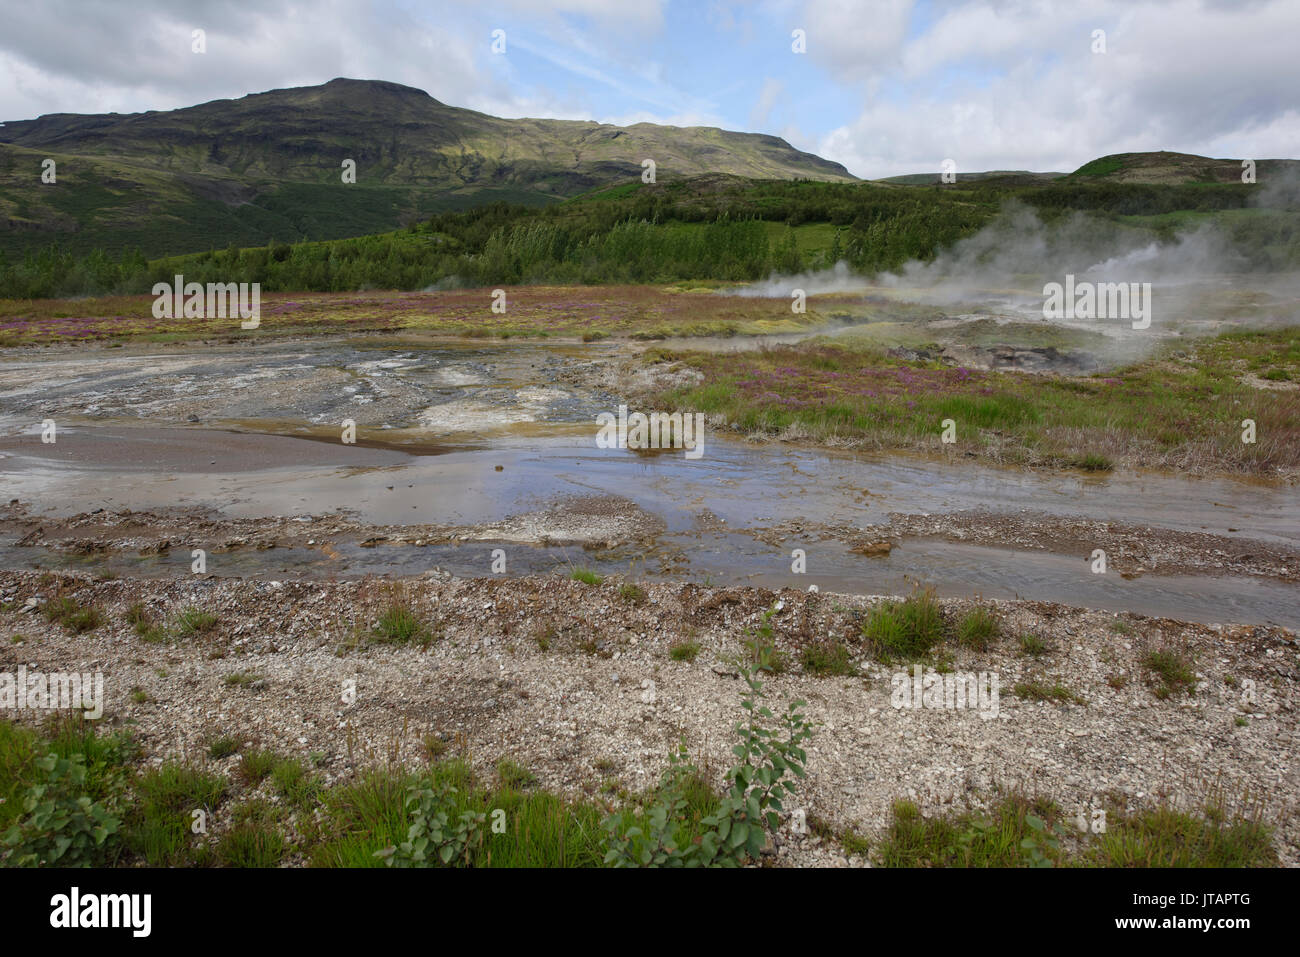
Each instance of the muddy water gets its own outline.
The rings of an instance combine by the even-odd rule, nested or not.
[[[940,514],[972,509],[1039,512],[1268,541],[1300,548],[1300,498],[1292,488],[1144,474],[1097,478],[1029,473],[911,457],[855,455],[783,446],[762,446],[708,436],[700,459],[676,453],[648,457],[595,447],[595,413],[615,408],[618,399],[562,373],[615,347],[527,344],[425,348],[423,344],[335,340],[243,350],[220,348],[176,355],[100,353],[82,360],[25,358],[0,364],[0,495],[50,514],[205,505],[235,519],[347,512],[364,522],[472,525],[503,520],[569,496],[616,495],[663,519],[667,530],[646,556],[627,549],[596,556],[576,550],[509,545],[512,575],[579,564],[654,576],[870,593],[907,591],[909,579],[933,582],[946,594],[1033,598],[1200,620],[1300,625],[1300,589],[1280,584],[1241,579],[1093,576],[1085,558],[920,540],[902,543],[887,559],[863,558],[837,543],[791,539],[774,548],[746,534],[791,521],[863,526],[886,522],[891,513]],[[238,576],[309,577],[374,573],[412,575],[436,566],[461,574],[488,574],[488,544],[433,548],[340,546],[335,558],[310,548],[213,554],[209,571]],[[189,563],[173,558],[118,556],[93,562],[121,574],[186,574]],[[0,564],[15,568],[56,562],[49,552],[0,543]],[[336,423],[349,416],[358,422],[358,445],[339,443]],[[61,425],[55,445],[41,443],[35,423],[51,416]],[[790,548],[808,554],[807,575],[789,574]]]

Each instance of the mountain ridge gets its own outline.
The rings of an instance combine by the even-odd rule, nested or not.
[[[139,246],[155,254],[265,241],[336,238],[396,228],[438,212],[496,200],[542,205],[641,175],[643,159],[654,159],[658,178],[667,180],[721,171],[754,179],[814,179],[835,182],[857,182],[842,165],[802,151],[774,135],[643,123],[622,127],[590,121],[495,117],[441,102],[423,90],[386,81],[337,78],[319,86],[283,88],[171,110],[121,114],[50,114],[0,125],[0,250],[60,239],[76,245]],[[59,176],[48,192],[38,188],[41,161],[55,158]],[[356,184],[342,183],[343,160],[356,163]],[[161,224],[156,238],[136,227],[150,218]],[[341,191],[377,190],[364,202]]]

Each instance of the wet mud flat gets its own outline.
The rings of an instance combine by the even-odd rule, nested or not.
[[[0,364],[0,503],[0,568],[81,568],[97,574],[154,577],[190,574],[190,551],[204,549],[210,575],[249,578],[391,577],[566,574],[580,567],[653,579],[820,589],[860,594],[904,594],[921,581],[952,597],[1030,598],[1208,622],[1300,626],[1300,501],[1292,485],[1146,474],[1041,473],[903,453],[850,452],[708,434],[701,458],[595,448],[595,417],[638,395],[691,381],[693,370],[637,358],[647,344],[453,341],[392,334],[162,348],[11,350]],[[50,418],[58,425],[58,442],[42,442],[41,423]],[[1106,552],[1106,573],[1090,569],[1096,550]],[[355,423],[355,443],[343,441],[343,423]],[[988,317],[957,324],[977,331]]]
[[[1154,476],[1048,476],[901,456],[876,457],[710,439],[707,456],[693,462],[680,453],[650,456],[589,446],[582,431],[500,436],[486,442],[342,444],[330,438],[189,428],[77,424],[50,445],[28,431],[0,439],[0,564],[12,568],[79,567],[106,575],[190,575],[192,549],[206,552],[208,575],[300,578],[568,573],[579,567],[670,580],[809,588],[868,594],[901,594],[923,581],[952,596],[1025,597],[1204,621],[1300,626],[1300,504],[1288,486]],[[1097,575],[1091,565],[1096,549],[1106,552],[1106,572]]]
[[[130,726],[149,761],[186,757],[233,776],[239,758],[209,759],[208,742],[227,735],[312,761],[326,782],[350,781],[362,768],[390,761],[421,768],[426,735],[442,736],[482,770],[506,756],[530,769],[547,789],[576,796],[595,796],[610,778],[632,791],[652,784],[683,735],[695,760],[719,775],[729,765],[732,725],[743,716],[733,660],[770,610],[773,640],[792,665],[765,683],[774,711],[798,696],[819,726],[808,748],[808,777],[797,806],[833,824],[879,838],[895,799],[913,799],[926,815],[982,806],[1011,788],[1054,800],[1071,815],[1075,807],[1169,805],[1196,812],[1214,795],[1272,827],[1281,864],[1300,864],[1298,690],[1300,658],[1294,634],[1278,628],[1203,626],[1132,614],[1116,615],[1041,602],[998,601],[1001,635],[986,650],[950,647],[950,668],[999,676],[996,709],[895,708],[891,691],[899,665],[877,661],[861,637],[861,622],[877,601],[850,595],[648,582],[631,598],[614,578],[594,586],[552,577],[426,580],[393,586],[371,581],[299,582],[194,579],[94,581],[89,576],[0,572],[0,625],[10,639],[0,644],[0,670],[103,671],[106,728]],[[393,646],[365,640],[396,587],[429,627],[433,639],[425,646]],[[148,643],[127,622],[137,602],[154,621],[170,621],[186,607],[203,608],[219,622],[205,634]],[[838,847],[782,828],[772,860],[780,865],[861,865]],[[846,643],[860,674],[819,678],[800,667],[801,649],[828,639]],[[77,636],[46,620],[40,606],[57,595],[102,609],[104,624]],[[1161,695],[1159,677],[1142,664],[1150,651],[1172,649],[1194,663],[1195,686]],[[1045,702],[1017,690],[1037,684],[1068,689],[1063,699]],[[683,640],[699,644],[694,661],[675,661],[669,651]],[[972,603],[947,599],[944,614],[957,616]],[[345,705],[339,689],[355,680],[356,699]],[[1028,633],[1042,644],[1030,655],[1019,640]],[[17,720],[35,725],[42,715],[22,711]]]

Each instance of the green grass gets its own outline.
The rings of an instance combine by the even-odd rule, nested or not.
[[[993,609],[980,605],[970,610],[958,621],[955,631],[956,642],[964,647],[980,650],[987,650],[1000,634],[1000,619]]]
[[[306,767],[298,760],[293,758],[281,758],[274,762],[270,774],[273,785],[277,793],[292,804],[302,807],[310,807],[319,789]]]
[[[592,570],[584,568],[579,568],[572,571],[571,576],[572,580],[584,583],[588,585],[599,585],[603,580],[601,576]]]
[[[208,748],[209,756],[216,760],[219,760],[237,753],[242,746],[243,739],[232,736],[222,736],[210,741]]]
[[[919,590],[902,602],[887,602],[872,609],[861,627],[863,636],[874,648],[878,656],[887,657],[914,658],[928,654],[945,636],[944,616],[934,591],[928,588]]]
[[[524,790],[536,783],[537,779],[535,775],[523,766],[508,758],[503,758],[496,764],[496,770],[499,783],[504,788],[515,790]]]
[[[620,597],[633,604],[641,604],[645,602],[647,598],[647,592],[640,586],[633,583],[625,583],[620,586],[619,591]]]
[[[881,867],[1019,867],[1028,863],[1021,842],[1033,833],[1027,819],[1032,815],[1052,826],[1060,817],[1051,803],[1031,801],[1019,795],[1001,800],[987,816],[973,812],[928,818],[923,817],[914,802],[898,801],[893,806],[891,823],[886,836],[877,846],[876,854]],[[1060,861],[1059,855],[1048,853],[1048,857]]]
[[[1038,636],[1031,634],[1023,634],[1019,640],[1019,645],[1021,654],[1031,656],[1040,656],[1046,654],[1049,650],[1049,646]]]
[[[192,862],[199,838],[191,832],[196,810],[204,812],[210,829],[212,816],[226,796],[229,787],[223,777],[194,767],[170,763],[140,775],[135,784],[135,801],[126,822],[128,846],[151,866],[177,866]]]
[[[245,822],[237,825],[221,837],[216,850],[217,861],[224,867],[251,868],[268,868],[278,866],[286,851],[284,837],[273,827],[252,822]]]
[[[1172,647],[1148,651],[1141,659],[1141,663],[1159,683],[1153,690],[1157,697],[1163,699],[1180,692],[1190,695],[1195,691],[1196,677],[1192,658]]]
[[[174,630],[177,635],[182,638],[191,638],[212,632],[220,624],[217,616],[205,610],[192,606],[187,606],[178,613]]]
[[[433,640],[433,634],[429,627],[416,612],[408,602],[396,601],[387,606],[381,614],[372,632],[375,641],[387,644],[427,644]]]
[[[1277,856],[1272,844],[1272,830],[1257,819],[1240,818],[1230,821],[1218,820],[1219,815],[1213,811],[1202,818],[1163,807],[1125,815],[1108,814],[1106,833],[1095,836],[1095,843],[1085,859],[1090,865],[1117,868],[1207,867],[1216,868],[1277,866]]]
[[[675,661],[693,662],[698,656],[701,649],[701,643],[693,640],[682,640],[670,645],[669,652],[670,658]]]
[[[251,785],[257,784],[272,774],[281,759],[274,751],[267,749],[258,749],[246,752],[242,756],[238,772],[244,782]]]
[[[94,630],[104,623],[105,618],[102,612],[95,606],[82,606],[69,596],[60,596],[49,600],[43,608],[43,613],[47,620],[60,625],[69,631],[78,634]]]
[[[368,771],[357,783],[336,788],[323,795],[324,823],[319,836],[310,844],[309,857],[312,866],[380,867],[384,864],[374,857],[374,851],[405,841],[408,824],[403,803],[408,789],[422,780],[449,781],[459,789],[451,814],[454,818],[462,809],[487,813],[488,834],[471,863],[481,867],[600,867],[604,852],[604,835],[599,825],[606,811],[594,804],[567,801],[547,792],[524,793],[511,787],[486,788],[478,785],[464,762],[452,761],[436,766],[423,776]],[[505,832],[492,833],[493,812],[500,810]]]
[[[842,642],[827,639],[805,646],[801,653],[800,660],[805,672],[821,677],[838,676],[853,676],[858,673],[850,649]]]

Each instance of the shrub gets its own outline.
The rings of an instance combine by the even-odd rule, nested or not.
[[[604,822],[608,846],[604,863],[619,867],[734,867],[759,854],[778,823],[784,799],[796,790],[796,784],[787,777],[803,778],[806,753],[801,746],[812,734],[812,727],[801,712],[803,700],[792,701],[780,720],[780,728],[769,728],[762,722],[775,720],[771,711],[762,704],[762,685],[747,667],[742,672],[749,689],[741,704],[750,715],[748,723],[734,726],[739,739],[732,751],[740,761],[728,771],[729,792],[719,801],[716,810],[696,822],[690,821],[691,789],[703,779],[690,763],[684,744],[679,747],[661,781],[658,797],[642,816],[641,822],[630,824],[626,813],[611,814]]]
[[[468,866],[474,852],[483,843],[486,814],[466,809],[454,818],[456,787],[436,784],[432,786],[412,788],[408,793],[405,804],[410,823],[406,841],[374,853],[390,867],[421,867],[448,866],[455,862]]]
[[[7,849],[5,862],[14,866],[32,866],[87,867],[103,864],[113,850],[121,821],[104,803],[92,800],[86,793],[86,765],[81,754],[66,759],[51,752],[34,763],[42,779],[27,790],[23,803],[25,815],[4,834],[3,843]]]

